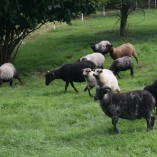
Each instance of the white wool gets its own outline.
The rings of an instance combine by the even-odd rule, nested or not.
[[[16,71],[15,67],[10,63],[6,63],[2,65],[1,64],[0,71],[0,79],[5,80],[12,79]]]
[[[97,67],[102,67],[105,60],[105,57],[100,53],[94,52],[96,53],[92,53],[85,56],[81,58],[80,57],[80,61],[84,59],[85,58],[88,60],[92,61],[96,66]]]
[[[115,76],[112,71],[111,71],[107,69],[102,69],[102,71],[100,74],[99,71],[101,69],[96,69],[94,73],[96,76],[97,74],[96,81],[97,86],[102,86],[100,87],[105,86],[110,87],[112,91],[120,91],[120,87],[119,87],[117,78]]]
[[[92,86],[93,88],[96,84],[96,81],[94,76],[93,75],[94,72],[89,68],[85,68],[83,71],[83,75],[87,76],[85,78],[85,79],[87,83],[89,90]],[[90,72],[86,72],[86,70],[90,70]]]
[[[106,40],[107,41],[102,41],[96,44],[95,43],[95,48],[98,50],[103,51],[107,48],[106,47],[107,44],[111,45],[111,43],[110,42]]]

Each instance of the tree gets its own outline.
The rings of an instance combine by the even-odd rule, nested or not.
[[[120,22],[120,36],[124,36],[123,37],[127,35],[127,19],[129,15],[133,12],[138,9],[138,10],[143,8],[145,0],[109,0],[109,2],[105,5],[109,8],[112,8],[120,10],[119,14],[118,14]],[[138,4],[138,8],[137,6]]]
[[[18,49],[20,45],[22,40],[30,33],[35,30],[39,28],[48,21],[61,21],[65,22],[70,23],[70,20],[77,17],[77,15],[81,13],[88,14],[95,12],[95,10],[98,4],[99,0],[76,0],[78,1],[72,0],[1,0],[0,3],[0,65],[6,62],[13,62],[16,57],[18,53]]]

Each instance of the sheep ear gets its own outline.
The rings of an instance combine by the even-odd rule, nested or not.
[[[83,72],[84,70],[85,69],[80,70]]]
[[[82,61],[87,61],[87,58],[82,58]]]

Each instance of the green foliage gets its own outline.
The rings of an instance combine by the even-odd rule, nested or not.
[[[20,47],[20,56],[16,59],[15,65],[25,84],[22,87],[16,80],[12,88],[8,86],[8,82],[0,87],[0,157],[15,157],[19,156],[30,157],[68,157],[105,157],[138,157],[142,156],[147,157],[156,157],[157,151],[157,145],[156,141],[157,137],[157,121],[155,121],[155,125],[153,130],[149,132],[146,131],[146,123],[144,119],[131,121],[119,119],[118,126],[121,134],[114,135],[110,118],[104,115],[98,103],[88,96],[88,93],[83,91],[87,83],[75,83],[75,87],[80,91],[76,94],[70,85],[67,92],[68,93],[64,94],[64,87],[65,83],[61,80],[56,80],[47,87],[44,83],[44,73],[48,70],[56,68],[63,64],[75,62],[80,57],[92,52],[89,43],[95,41],[108,40],[116,47],[123,43],[130,42],[135,46],[139,60],[139,67],[133,58],[135,73],[134,78],[130,78],[129,71],[119,73],[122,79],[118,79],[122,92],[140,89],[153,81],[157,78],[156,70],[157,64],[156,60],[157,54],[157,29],[157,10],[148,10],[144,21],[142,15],[134,13],[128,18],[129,26],[129,33],[127,38],[119,38],[117,26],[112,30],[116,17],[109,14],[105,16],[97,16],[92,18],[88,17],[82,22],[80,19],[72,21],[73,25],[71,26],[63,24],[57,26],[55,31],[50,30],[42,35],[35,37],[28,37],[25,41],[26,44]],[[110,56],[106,54],[105,67],[107,68],[111,65],[112,61]],[[91,94],[95,94],[95,89],[93,89]]]
[[[106,8],[115,9],[120,11],[117,15],[119,16],[120,24],[120,36],[124,36],[123,37],[127,36],[127,19],[129,15],[130,14],[135,11],[140,10],[142,9],[145,4],[145,2],[144,4],[145,0],[109,0],[108,4],[107,2],[106,4]]]
[[[16,57],[18,53],[18,49],[21,43],[21,40],[25,38],[28,34],[37,29],[41,27],[45,22],[50,21],[61,21],[65,22],[70,23],[71,19],[76,18],[80,13],[89,14],[95,12],[95,8],[99,5],[98,4],[99,1],[92,1],[94,0],[88,1],[81,0],[77,1],[71,0],[72,1],[63,0],[65,1],[59,0],[29,0],[25,1],[21,0],[4,0],[0,2],[0,64],[7,62],[13,62]]]

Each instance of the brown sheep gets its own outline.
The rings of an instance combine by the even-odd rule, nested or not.
[[[118,47],[114,48],[113,45],[107,44],[106,47],[105,54],[109,52],[111,57],[112,57],[113,61],[114,60],[121,57],[126,56],[130,56],[128,57],[134,56],[138,64],[138,60],[137,55],[135,49],[133,45],[129,43],[125,43],[127,44],[124,44]]]

